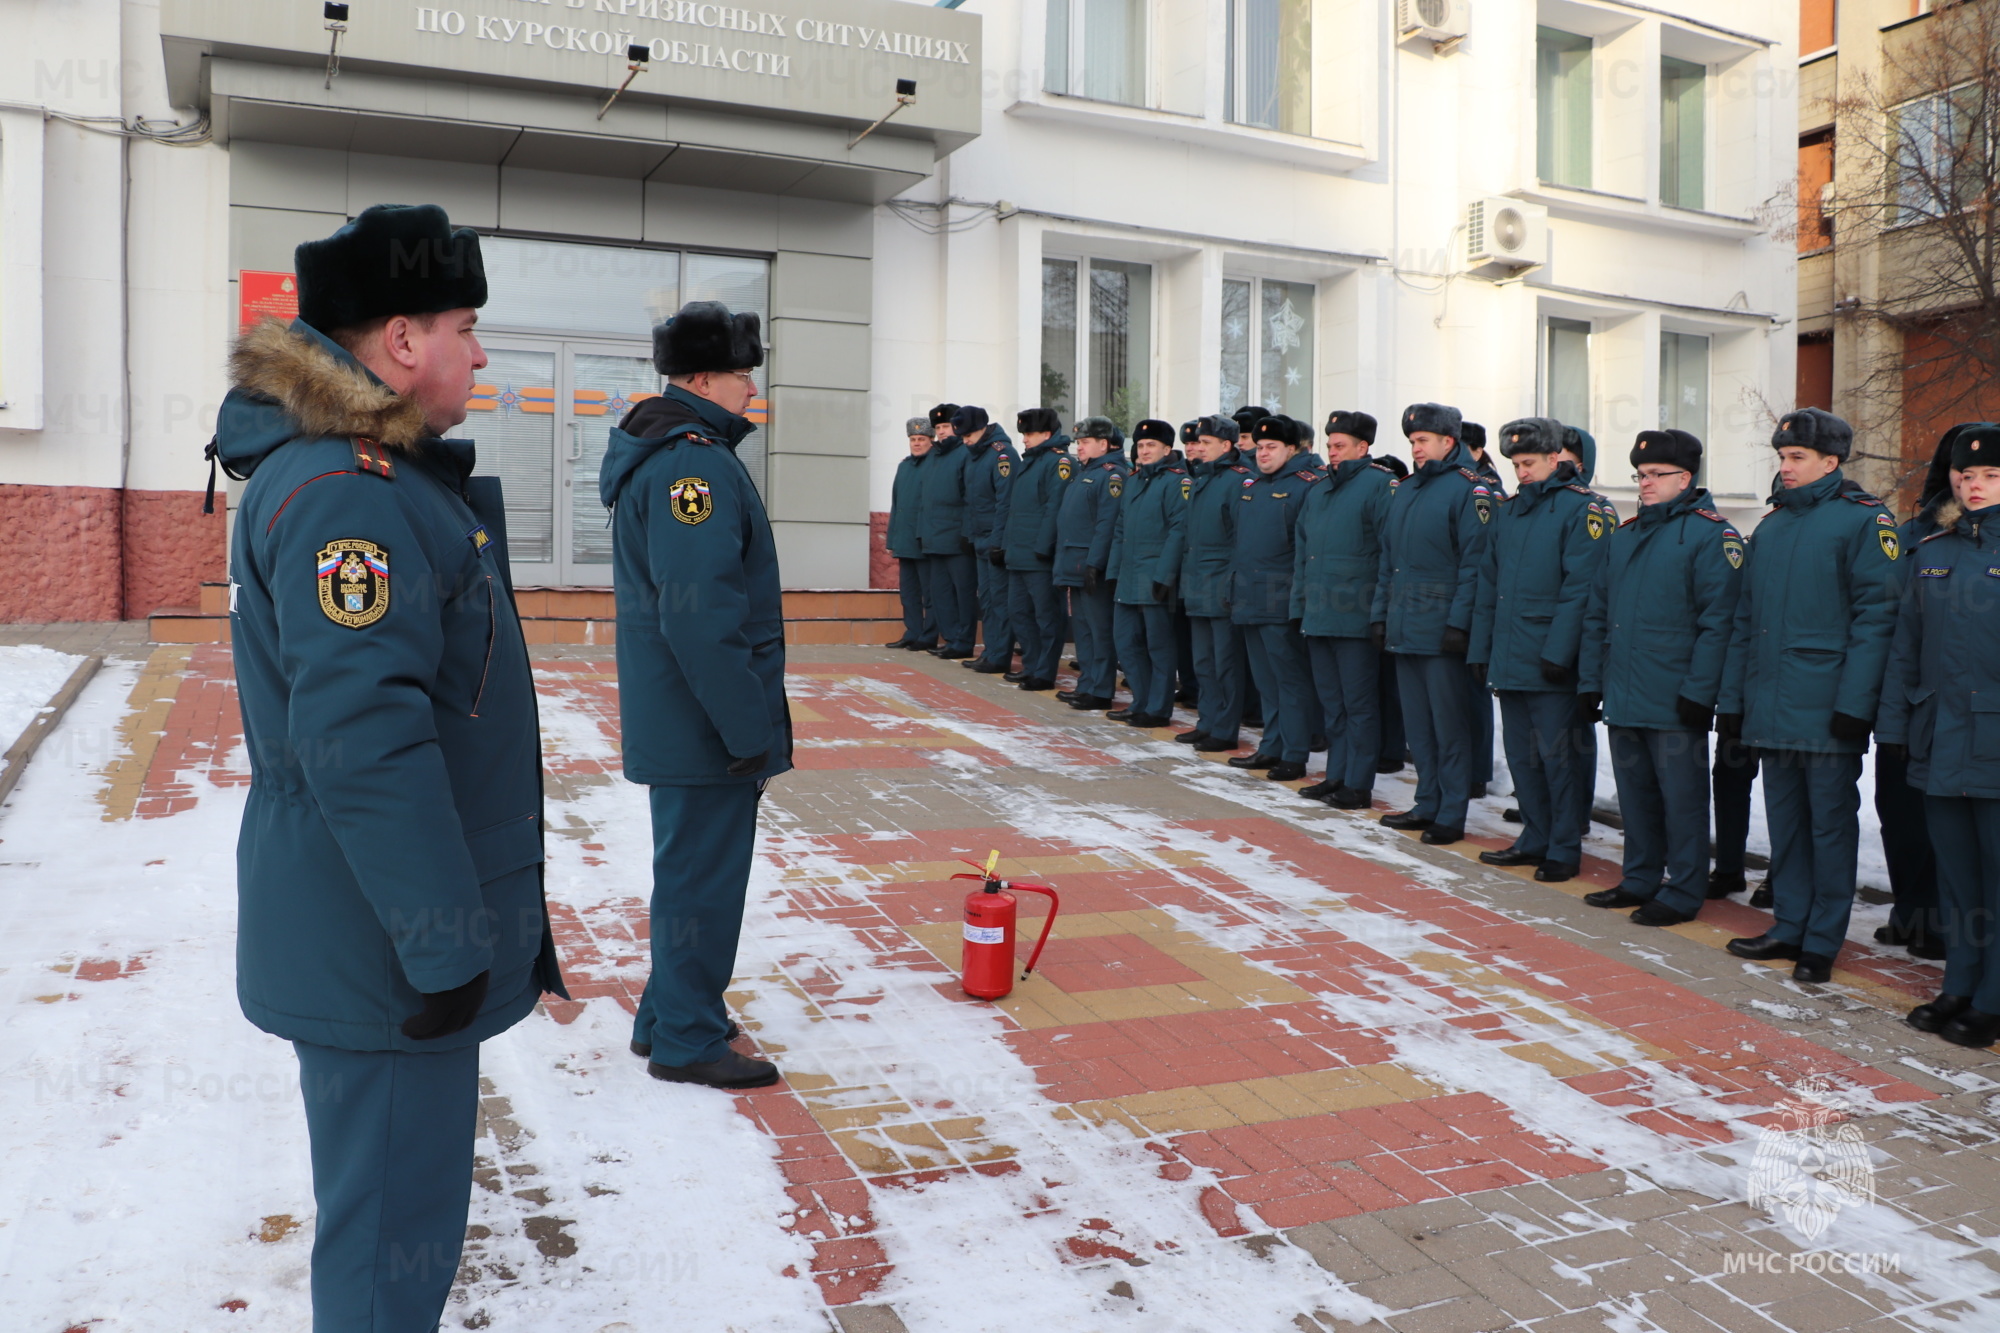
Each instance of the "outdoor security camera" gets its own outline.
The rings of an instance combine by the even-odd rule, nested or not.
[[[629,61],[635,63],[647,63],[650,58],[650,46],[643,44],[632,44],[627,47],[626,55]]]
[[[349,17],[349,5],[345,3],[326,3],[323,7],[323,17],[330,22],[346,22]]]
[[[916,80],[906,78],[899,78],[896,82],[896,92],[899,97],[913,97],[916,92]]]

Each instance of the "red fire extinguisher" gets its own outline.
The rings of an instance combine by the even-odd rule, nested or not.
[[[1000,880],[995,874],[1000,854],[995,849],[979,874],[955,874],[952,879],[978,880],[982,886],[966,895],[964,908],[962,967],[962,987],[968,995],[987,1000],[1000,999],[1011,993],[1017,907],[1016,892],[1023,891],[1046,895],[1051,899],[1051,909],[1021,979],[1032,973],[1060,907],[1058,894],[1049,887]]]

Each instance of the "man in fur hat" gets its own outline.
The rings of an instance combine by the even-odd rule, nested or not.
[[[655,847],[650,939],[652,969],[635,1018],[631,1048],[655,1078],[733,1090],[775,1083],[776,1066],[731,1048],[739,1033],[722,1000],[733,973],[761,794],[770,779],[792,768],[792,734],[784,686],[785,652],[779,572],[770,521],[735,447],[756,427],[742,414],[757,392],[752,370],[764,363],[759,318],[710,301],[691,302],[654,331],[654,365],[669,382],[664,393],[636,404],[611,434],[600,472],[600,499],[612,510],[622,745],[625,776],[649,787]]]
[[[471,442],[439,438],[463,420],[476,372],[488,363],[473,329],[488,292],[476,234],[451,228],[442,208],[380,205],[295,253],[301,317],[289,326],[267,320],[246,333],[231,356],[232,389],[219,414],[214,457],[245,485],[232,538],[233,655],[253,776],[238,845],[238,996],[251,1023],[294,1044],[300,1065],[317,1205],[310,1291],[315,1329],[411,1333],[436,1327],[457,1271],[470,1194],[478,1088],[478,1043],[523,1019],[545,991],[563,995],[542,895],[540,743],[528,657],[510,593],[497,487],[475,484]]]
[[[1769,879],[1777,919],[1767,933],[1731,941],[1727,948],[1741,958],[1795,960],[1794,980],[1812,985],[1826,982],[1845,938],[1854,893],[1859,833],[1859,777],[1876,713],[1896,622],[1900,544],[1893,517],[1878,499],[1846,483],[1841,468],[1853,445],[1849,423],[1820,409],[1806,408],[1784,415],[1773,435],[1779,468],[1768,514],[1750,537],[1729,660],[1717,709],[1718,728],[1759,751],[1772,848]]]

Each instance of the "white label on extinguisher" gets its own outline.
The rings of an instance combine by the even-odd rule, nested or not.
[[[983,944],[1004,944],[1005,930],[1001,927],[982,927],[966,923],[963,927],[963,937],[968,942]]]

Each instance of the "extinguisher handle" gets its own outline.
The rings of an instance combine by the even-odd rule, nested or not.
[[[1010,882],[1007,886],[1010,890],[1030,892],[1045,895],[1051,899],[1051,910],[1046,919],[1036,945],[1022,974],[1024,980],[1032,972],[1046,943],[1060,907],[1059,897],[1055,890],[1047,887],[1014,882]]]

